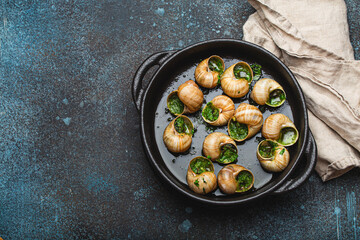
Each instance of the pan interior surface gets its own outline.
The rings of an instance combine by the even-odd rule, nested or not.
[[[302,97],[288,72],[281,63],[259,48],[245,44],[241,42],[222,41],[207,43],[185,49],[176,53],[165,62],[154,75],[144,96],[142,108],[143,139],[147,147],[148,154],[153,164],[170,183],[187,195],[200,199],[218,202],[241,201],[255,198],[265,193],[283,180],[292,170],[300,157],[303,148],[305,127],[304,114],[305,110],[304,105],[301,101]],[[291,158],[289,165],[282,173],[275,174],[264,171],[256,158],[256,149],[258,144],[263,138],[260,132],[251,138],[241,143],[237,143],[238,153],[237,163],[251,170],[255,177],[254,188],[248,193],[237,195],[224,195],[219,189],[212,193],[204,196],[193,193],[188,187],[186,181],[186,173],[190,160],[197,156],[202,156],[202,144],[207,135],[215,131],[227,134],[227,126],[219,127],[214,127],[204,122],[201,116],[201,110],[193,114],[187,115],[193,123],[196,129],[190,149],[186,152],[181,154],[174,154],[168,151],[163,142],[163,134],[165,127],[176,117],[167,110],[166,101],[168,95],[187,80],[194,80],[195,67],[204,59],[216,54],[223,58],[226,68],[240,61],[244,61],[250,64],[256,63],[262,66],[262,77],[271,78],[279,82],[285,90],[287,98],[284,104],[276,109],[266,106],[257,106],[263,113],[264,120],[272,113],[282,113],[289,117],[295,124],[300,134],[298,142],[294,145],[288,148]],[[224,94],[220,86],[213,89],[200,88],[204,94],[205,101],[202,107],[217,95]],[[239,99],[232,98],[236,108],[241,102],[249,103],[251,89],[247,95]],[[224,165],[214,163],[216,175]],[[254,80],[251,85],[255,84]]]

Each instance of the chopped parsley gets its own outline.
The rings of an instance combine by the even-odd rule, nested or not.
[[[213,122],[217,120],[219,116],[219,109],[214,106],[210,100],[209,104],[208,102],[202,112],[202,116],[207,120]]]
[[[252,64],[250,65],[252,69],[253,73],[253,80],[257,81],[258,80],[261,78],[262,74],[262,69],[261,65],[254,63],[256,64]]]
[[[178,93],[174,93],[168,98],[168,102],[167,104],[170,112],[176,115],[183,113],[184,109],[184,105],[179,98],[177,94]]]
[[[248,128],[246,124],[244,124],[240,123],[235,120],[230,120],[229,129],[230,137],[236,140],[240,140],[245,139],[248,135]]]
[[[259,152],[261,156],[265,158],[269,158],[273,157],[277,146],[278,146],[278,144],[272,141],[264,140],[259,147]]]
[[[283,155],[285,151],[285,148],[283,148],[280,152],[280,153],[278,154]]]
[[[286,97],[284,91],[283,91],[280,89],[276,89],[270,93],[268,101],[266,103],[271,106],[275,107],[280,105],[284,102]]]
[[[191,160],[190,166],[194,173],[199,174],[203,173],[204,172],[209,172],[213,171],[213,167],[211,161],[205,158],[201,157],[200,157],[198,158],[197,158],[192,161]]]
[[[237,191],[240,192],[244,192],[248,190],[251,185],[253,181],[253,177],[251,173],[249,171],[245,170],[243,170],[237,175],[236,180],[238,185],[237,186]]]
[[[224,71],[222,61],[221,62],[220,58],[216,57],[211,57],[208,62],[209,69],[212,71],[218,72],[220,77],[220,75],[224,72],[222,71]]]
[[[250,69],[249,69],[245,66],[244,66],[241,64],[237,64],[234,68],[233,70],[234,72],[235,77],[238,79],[244,79],[248,81],[249,82],[251,82],[252,78],[251,80],[251,74]]]
[[[223,146],[222,145],[221,153],[219,159],[216,161],[220,163],[227,164],[236,161],[237,157],[238,157],[237,152],[237,151],[236,147],[231,144],[227,144]]]
[[[175,130],[179,133],[184,133],[189,135],[192,134],[192,128],[190,124],[186,122],[185,118],[181,117],[179,117],[175,120],[174,124]]]
[[[199,186],[199,182],[197,178],[194,182],[194,183],[198,188]]]

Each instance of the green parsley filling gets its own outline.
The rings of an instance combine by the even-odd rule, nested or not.
[[[252,78],[251,80],[251,74],[250,69],[245,66],[241,65],[242,64],[237,64],[234,68],[233,70],[234,72],[235,77],[238,79],[245,79],[249,82],[251,82]]]
[[[259,149],[259,153],[262,157],[267,158],[272,158],[274,156],[276,148],[278,145],[278,144],[272,141],[264,141],[260,144]]]
[[[246,124],[243,124],[231,119],[230,121],[229,128],[230,137],[236,140],[240,140],[245,139],[248,135],[248,128]]]
[[[294,143],[297,138],[297,134],[296,130],[290,127],[288,127],[281,129],[280,134],[280,136],[278,142],[283,145],[285,146]]]
[[[238,157],[237,150],[235,146],[231,144],[226,144],[221,147],[221,153],[219,159],[217,160],[219,163],[226,164],[236,161],[237,157]]]
[[[219,116],[219,109],[215,107],[212,103],[213,102],[208,102],[210,103],[207,103],[203,111],[202,112],[202,116],[207,120],[213,122],[217,120]]]
[[[222,74],[224,70],[223,67],[222,61],[217,57],[211,57],[208,62],[209,69],[212,71],[218,72],[220,76]]]
[[[251,64],[250,66],[253,72],[253,80],[257,81],[258,80],[260,79],[262,75],[262,70],[260,69],[262,69],[261,65],[254,63],[256,64]]]
[[[174,115],[178,115],[182,113],[183,113],[184,109],[184,105],[179,98],[177,94],[178,93],[175,93],[170,96],[169,95],[168,102],[168,107],[171,113],[176,114]]]
[[[284,102],[286,97],[284,92],[280,89],[276,89],[270,93],[268,101],[266,103],[270,105],[271,106],[278,106]]]
[[[236,180],[238,185],[237,186],[237,192],[244,192],[248,190],[251,185],[253,181],[253,177],[251,173],[249,171],[245,170],[243,170],[237,175]]]
[[[179,117],[175,120],[174,124],[175,130],[179,133],[184,133],[190,135],[194,134],[193,133],[193,129],[191,125],[188,121],[188,120],[183,117]]]
[[[213,166],[210,160],[209,160],[205,158],[199,157],[201,158],[197,158],[191,161],[190,166],[193,172],[197,174],[200,174],[204,172],[212,172],[213,170]]]

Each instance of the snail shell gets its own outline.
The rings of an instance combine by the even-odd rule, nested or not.
[[[287,149],[283,146],[272,140],[268,139],[260,142],[257,148],[257,158],[264,169],[271,172],[280,172],[284,170],[287,166],[289,162],[290,156],[290,155]]]
[[[199,110],[200,109],[203,102],[203,93],[195,82],[191,80],[189,80],[179,86],[178,89],[170,93],[167,99],[167,104],[169,111],[175,115],[179,115],[189,113],[193,113]],[[179,104],[185,105],[182,107],[174,107],[172,103],[173,99],[178,102],[177,98],[182,102],[177,104]],[[182,109],[182,111],[175,111],[175,109]]]
[[[224,70],[225,66],[223,59],[218,56],[214,55],[204,60],[196,67],[195,72],[195,79],[198,84],[203,87],[208,88],[212,88],[216,87],[220,76]],[[215,64],[217,60],[218,64]],[[221,66],[217,65],[221,63]]]
[[[208,159],[204,157],[200,156],[196,157],[190,161],[187,173],[187,175],[186,179],[190,189],[199,194],[206,194],[213,191],[217,188],[217,181],[216,176],[214,173],[214,167],[212,162]],[[198,161],[203,162],[203,166],[206,166],[206,170],[200,173],[196,173],[192,168],[192,166]]]
[[[214,126],[221,126],[226,125],[229,120],[234,114],[235,110],[235,106],[233,100],[228,97],[224,95],[220,95],[218,96],[217,96],[208,103],[206,105],[203,110],[202,115],[204,121]],[[212,121],[204,117],[204,112],[207,107],[213,107],[218,113],[218,117],[216,120]]]
[[[220,132],[216,132],[209,134],[205,139],[203,143],[203,153],[206,157],[211,159],[212,161],[216,161],[223,164],[227,164],[235,161],[236,160],[237,156],[237,147],[235,141],[225,134]],[[230,154],[233,156],[225,156],[221,154],[229,147],[234,150],[236,154],[236,158],[235,159],[235,154]]]
[[[168,150],[175,153],[178,153],[187,151],[191,145],[192,139],[193,129],[193,125],[190,119],[187,117],[183,115],[179,115],[179,116],[169,123],[169,124],[165,129],[163,135],[163,140]],[[175,126],[175,121],[176,121],[181,118],[184,122],[185,126],[184,125],[185,131],[183,132],[178,132],[176,127]]]
[[[242,166],[235,164],[230,164],[221,169],[218,174],[218,184],[220,189],[223,193],[228,194],[240,193],[245,192],[251,189],[254,183],[254,177],[251,171]],[[236,181],[239,179],[241,181]]]
[[[225,71],[222,75],[220,80],[221,82],[221,86],[224,92],[229,96],[235,98],[239,98],[244,96],[248,93],[249,89],[249,82],[250,84],[253,78],[253,72],[250,66],[250,65],[245,62],[239,62],[235,64],[234,64],[227,69]],[[235,75],[235,71],[238,67],[242,68],[248,72],[248,74],[242,75]],[[241,73],[246,73],[243,71],[241,71]]]
[[[293,122],[286,116],[285,115],[280,113],[270,115],[265,121],[264,124],[262,131],[262,135],[267,139],[270,139],[275,141],[284,146],[290,146],[292,145],[297,141],[298,137],[298,131],[295,126]]]
[[[235,114],[233,118],[229,121],[228,126],[228,132],[230,137],[236,141],[240,142],[252,137],[253,136],[260,130],[263,122],[263,116],[260,110],[256,107],[252,105],[245,103],[241,103],[235,111]],[[246,125],[247,129],[247,133],[246,135],[246,131],[244,135],[239,136],[235,136],[232,131],[236,125],[238,126],[240,125],[246,127],[243,125]]]
[[[254,86],[250,96],[257,104],[262,105],[268,105],[272,107],[277,107],[281,105],[285,102],[286,97],[285,92],[281,85],[279,83],[272,79],[267,78],[263,78],[258,81]]]

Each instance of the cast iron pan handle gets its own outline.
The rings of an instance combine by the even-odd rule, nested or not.
[[[148,70],[152,67],[158,65],[162,65],[165,60],[176,51],[165,51],[163,52],[159,52],[152,55],[145,60],[140,66],[137,70],[133,79],[132,86],[132,94],[133,100],[138,111],[140,111],[140,108],[143,95],[144,91],[145,88],[143,88],[142,83],[144,77]]]
[[[316,143],[310,130],[309,133],[309,142],[306,148],[303,158],[305,158],[306,164],[306,165],[303,169],[303,171],[300,170],[300,172],[297,177],[294,178],[289,180],[283,184],[283,185],[273,192],[274,194],[278,194],[290,191],[298,187],[306,181],[310,176],[315,166],[317,157],[317,150]]]

